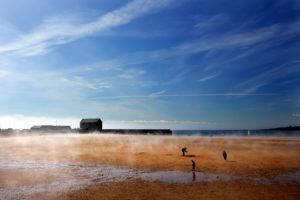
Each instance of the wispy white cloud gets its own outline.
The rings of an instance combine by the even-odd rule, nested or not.
[[[9,71],[4,69],[1,69],[0,67],[0,78],[3,78],[9,75]]]
[[[162,91],[155,92],[150,94],[149,96],[152,97],[154,97],[162,95],[166,93],[166,90],[162,90]]]
[[[109,60],[103,61],[89,67],[90,70],[109,69],[115,70],[116,69],[120,70],[120,69],[131,65],[135,65],[160,61],[181,57],[188,56],[193,54],[234,49],[242,49],[236,56],[228,59],[228,62],[233,61],[236,59],[241,58],[255,52],[253,49],[259,48],[263,45],[269,47],[271,46],[266,44],[271,44],[274,39],[277,41],[287,37],[294,37],[300,33],[300,31],[296,31],[291,24],[298,24],[296,22],[285,24],[278,24],[253,30],[241,31],[241,30],[223,34],[218,36],[202,36],[200,39],[181,43],[169,48],[150,51],[146,51],[131,53]],[[189,69],[187,68],[180,71],[169,80],[165,80],[163,84],[167,85],[168,84],[177,83],[185,79],[185,77],[188,73]],[[218,72],[214,74],[211,74],[198,80],[200,82],[208,81],[220,75]]]
[[[210,29],[215,28],[219,26],[223,25],[227,23],[229,19],[227,15],[223,14],[217,14],[213,16],[208,18],[201,18],[194,26],[194,28],[200,32],[204,31],[203,30],[207,31],[207,29]]]
[[[198,82],[204,82],[208,81],[217,77],[221,74],[220,72],[216,72],[216,73],[208,75],[199,79]]]
[[[53,19],[47,20],[37,28],[30,33],[20,35],[16,41],[6,44],[0,45],[0,53],[7,53],[20,54],[26,56],[41,54],[47,52],[50,47],[63,44],[80,38],[111,29],[112,28],[126,24],[139,17],[158,10],[159,9],[169,6],[172,0],[133,0],[122,7],[113,11],[109,12],[95,20],[88,23],[73,23],[77,20],[65,20],[69,17],[57,17]]]
[[[101,80],[88,80],[85,78],[81,76],[75,76],[71,77],[65,77],[61,78],[62,82],[70,84],[78,87],[82,87],[87,89],[96,90],[108,89],[112,87],[112,85],[106,82],[102,82]]]
[[[145,83],[144,76],[148,72],[137,68],[129,68],[129,66],[138,64],[166,59],[176,56],[182,56],[204,51],[208,51],[221,48],[246,47],[271,39],[277,35],[282,28],[277,25],[245,33],[239,33],[222,36],[218,38],[183,43],[170,48],[153,51],[139,52],[125,55],[109,60],[100,62],[84,67],[81,66],[76,69],[72,68],[72,72],[63,69],[55,72],[51,71],[23,72],[16,70],[9,72],[7,67],[0,72],[2,78],[8,76],[0,88],[5,93],[11,93],[17,88],[22,88],[22,91],[34,91],[38,94],[46,96],[50,98],[62,98],[67,99],[71,96],[78,98],[87,98],[89,91],[101,91],[113,88],[115,86],[124,84],[121,80],[126,80],[126,84],[140,86]],[[274,95],[272,94],[259,94],[254,93],[256,90],[266,84],[266,81],[270,79],[267,73],[261,78],[255,78],[263,81],[250,81],[239,84],[238,89],[243,92],[235,93],[220,93],[183,95],[171,94],[161,94],[156,96],[162,97],[199,96],[241,96],[250,95],[251,91],[256,95]],[[77,75],[85,72],[92,74],[100,69],[106,71],[114,70],[113,74],[100,79],[86,78],[82,75]],[[142,96],[138,95],[128,96],[109,96],[99,97],[99,99],[143,98],[149,98],[149,95]],[[213,74],[198,80],[201,82],[214,78],[219,74]],[[186,70],[180,72],[180,79],[183,80]],[[270,71],[273,76],[277,76],[282,73],[274,71]],[[120,90],[113,92],[120,95]],[[11,91],[7,86],[11,85]],[[24,90],[26,87],[31,89]],[[288,72],[283,71],[283,74]],[[40,93],[41,89],[44,92]]]
[[[297,73],[300,73],[300,61],[291,61],[293,62],[286,63],[280,66],[272,68],[256,75],[251,77],[248,79],[240,83],[235,87],[238,89],[243,89],[243,93],[250,94],[256,91],[265,86],[273,83],[281,78]]]
[[[277,93],[255,93],[241,92],[238,92],[234,93],[207,93],[189,94],[165,94],[155,95],[155,97],[167,97],[171,98],[182,97],[205,97],[224,96],[269,96],[280,95]],[[144,99],[151,98],[154,96],[152,95],[125,95],[121,96],[100,96],[93,99],[96,100],[104,100],[123,99]]]
[[[102,61],[93,65],[88,68],[91,70],[97,70],[103,68],[107,69],[110,68],[112,69],[125,66],[134,65],[169,59],[176,57],[186,56],[199,53],[203,53],[212,51],[225,50],[239,48],[244,50],[249,49],[251,50],[254,46],[263,44],[276,38],[285,37],[294,37],[300,33],[300,30],[296,31],[291,24],[296,24],[296,22],[289,24],[278,24],[254,30],[250,30],[244,31],[226,33],[221,35],[211,37],[209,36],[203,36],[198,39],[193,40],[184,42],[165,49],[161,49],[150,51],[142,51],[123,55],[110,60]]]
[[[119,69],[120,73],[118,76],[120,78],[126,79],[129,80],[135,79],[138,76],[144,75],[146,72],[143,70],[131,68],[127,68],[129,69]]]
[[[109,89],[113,86],[111,84],[100,79],[94,78],[94,79],[81,76],[77,75],[72,75],[61,72],[62,71],[40,70],[21,71],[12,68],[4,71],[0,69],[0,75],[2,82],[0,89],[1,94],[10,97],[24,95],[29,97],[34,96],[37,98],[44,98],[48,100],[54,100],[69,101],[70,97],[73,100],[86,99],[89,94],[95,92],[101,92]]]
[[[175,51],[180,54],[190,54],[208,51],[213,50],[217,50],[233,48],[237,48],[248,47],[257,44],[261,42],[266,41],[278,36],[277,34],[281,34],[279,31],[284,27],[277,25],[273,25],[271,26],[262,28],[255,30],[245,32],[235,33],[229,33],[213,38],[209,38],[209,35],[207,38],[203,38],[191,42],[187,42],[179,45],[174,48]]]
[[[10,23],[0,19],[0,45],[4,44],[8,42],[12,42],[13,40],[14,39],[19,36],[20,32],[18,31],[16,27],[15,27],[11,24]]]

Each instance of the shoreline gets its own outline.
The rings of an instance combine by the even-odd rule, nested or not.
[[[257,135],[253,134],[249,135],[233,134],[227,134],[219,135],[221,134],[216,135],[194,134],[174,134],[170,135],[168,134],[164,135],[154,134],[126,134],[116,132],[116,133],[111,132],[109,133],[103,133],[99,132],[87,133],[72,132],[68,133],[17,133],[1,134],[0,132],[0,138],[3,137],[11,137],[42,136],[73,136],[71,135],[78,136],[93,136],[97,135],[102,136],[141,136],[152,137],[150,136],[157,137],[178,137],[183,138],[181,137],[186,137],[193,138],[191,137],[212,138],[274,138],[274,139],[278,138],[299,139],[300,135]]]

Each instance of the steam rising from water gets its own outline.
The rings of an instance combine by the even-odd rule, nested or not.
[[[104,120],[103,127],[106,129],[133,129],[131,128],[140,129],[171,129],[175,130],[177,129],[181,130],[186,129],[204,129],[216,127],[216,123],[201,121],[183,121],[151,120],[117,120],[119,121],[111,120]],[[79,124],[80,118],[69,117],[63,118],[59,118],[40,116],[35,116],[13,115],[7,116],[0,116],[0,128],[27,129],[35,125],[68,125],[74,128],[78,128]]]

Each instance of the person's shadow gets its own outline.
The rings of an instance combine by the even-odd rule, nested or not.
[[[190,154],[186,155],[183,157],[196,157],[196,155]]]
[[[238,161],[232,160],[226,160],[226,162],[236,162]]]

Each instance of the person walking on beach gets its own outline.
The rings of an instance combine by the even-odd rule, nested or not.
[[[195,161],[193,160],[191,160],[192,164],[192,171],[195,171],[196,165]]]
[[[185,147],[183,148],[182,149],[182,156],[185,156],[185,153],[187,153],[187,148]]]
[[[224,160],[227,160],[227,154],[225,150],[223,150],[223,156]]]

